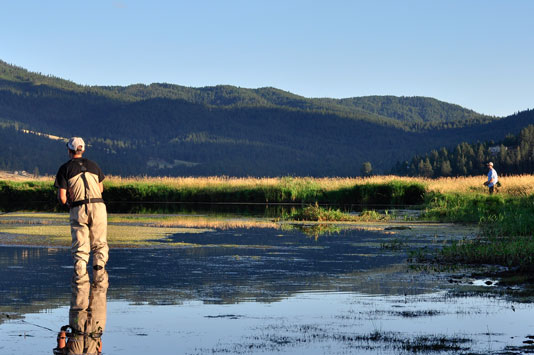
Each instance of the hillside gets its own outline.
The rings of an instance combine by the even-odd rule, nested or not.
[[[500,118],[484,116],[467,109],[430,98],[379,96],[345,99],[311,99],[273,88],[247,89],[230,86],[191,88],[171,84],[133,85],[125,87],[83,86],[58,78],[29,72],[21,68],[0,61],[0,169],[34,171],[36,167],[41,173],[53,174],[59,164],[67,158],[64,143],[41,133],[62,137],[77,135],[84,137],[89,144],[87,156],[98,161],[107,173],[127,175],[203,175],[268,176],[281,175],[348,176],[358,175],[363,162],[371,161],[375,172],[388,171],[396,162],[440,146],[484,139],[502,139],[507,132],[516,133],[532,121],[532,117]]]
[[[486,172],[485,165],[491,160],[499,170],[506,175],[531,174],[534,169],[534,125],[528,125],[520,131],[518,135],[509,134],[503,140],[496,142],[492,140],[483,142],[469,143],[463,142],[455,146],[446,146],[435,149],[423,155],[416,155],[409,160],[397,163],[391,172],[397,175],[424,176],[429,177],[479,175]],[[503,123],[515,123],[510,121],[534,121],[534,110],[528,110],[503,120]]]

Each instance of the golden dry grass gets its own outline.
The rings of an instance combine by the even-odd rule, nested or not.
[[[388,183],[394,181],[400,181],[423,184],[431,191],[445,193],[486,193],[487,189],[483,184],[486,179],[485,175],[466,177],[445,177],[441,178],[403,177],[391,175],[375,176],[363,178],[358,177],[352,178],[319,178],[305,177],[289,178],[285,177],[267,178],[255,178],[251,177],[241,178],[234,178],[222,176],[208,177],[146,177],[132,178],[110,177],[108,182],[119,184],[143,183],[164,185],[184,188],[189,187],[201,188],[221,185],[235,187],[265,187],[281,185],[289,182],[316,185],[326,190],[333,190],[350,187],[356,185]],[[513,196],[523,196],[534,194],[534,175],[520,175],[500,177],[501,186],[500,193]]]
[[[14,174],[9,172],[4,171],[0,171],[0,180],[17,181],[53,181],[54,178],[49,176],[44,176],[36,177],[30,174],[25,176],[23,175]]]
[[[141,183],[162,185],[179,188],[197,188],[195,189],[223,186],[237,189],[255,187],[270,187],[288,184],[307,185],[313,185],[328,191],[344,188],[349,188],[355,185],[388,183],[394,181],[400,181],[424,184],[429,191],[445,193],[486,193],[488,189],[482,185],[487,176],[437,178],[405,177],[390,175],[384,176],[375,176],[363,178],[359,177],[344,177],[324,178],[302,177],[281,177],[267,178],[245,177],[241,178],[222,176],[198,177],[130,177],[110,176],[105,180],[105,184],[121,185]],[[513,196],[522,196],[534,194],[534,175],[523,174],[525,175],[504,176],[499,178],[502,185],[500,193]],[[53,177],[32,178],[9,175],[0,171],[0,180],[16,180],[53,181]]]
[[[203,228],[224,230],[240,228],[240,229],[263,228],[275,229],[279,228],[279,224],[270,220],[249,218],[233,218],[193,216],[152,217],[144,215],[137,218],[137,215],[133,215],[133,218],[123,215],[110,215],[108,221],[112,223],[119,223],[123,222],[130,223],[140,222],[149,227],[161,227],[174,228],[178,227],[193,228]]]
[[[480,176],[430,179],[417,178],[426,185],[429,191],[434,191],[444,193],[470,193],[475,192],[486,193],[488,188],[482,185],[487,179],[485,175]],[[512,196],[525,196],[534,194],[534,175],[516,175],[514,176],[508,176],[500,177],[499,180],[502,185],[499,189],[499,193]]]

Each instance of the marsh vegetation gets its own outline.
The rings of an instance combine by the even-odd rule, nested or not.
[[[253,215],[267,216],[275,220],[279,218],[325,222],[339,222],[378,221],[390,219],[392,215],[388,215],[383,211],[404,207],[419,210],[417,218],[428,221],[476,224],[480,229],[479,238],[464,240],[445,247],[441,253],[419,258],[448,263],[489,263],[531,269],[534,264],[534,244],[531,240],[534,233],[534,175],[501,177],[502,187],[497,195],[489,196],[482,184],[484,177],[471,177],[431,179],[388,176],[377,176],[365,178],[302,178],[292,177],[270,178],[240,178],[218,177],[196,178],[130,178],[110,177],[105,183],[105,196],[110,212],[125,211],[139,213],[202,211],[208,208],[220,209],[226,206],[247,208]],[[0,208],[7,211],[24,209],[59,212],[51,179],[21,181],[0,181]],[[47,234],[64,235],[53,231],[54,226],[45,226]],[[361,211],[368,210],[357,215],[346,213],[352,211]],[[315,233],[326,227],[314,227]]]

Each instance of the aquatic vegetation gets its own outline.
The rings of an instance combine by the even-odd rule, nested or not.
[[[406,247],[406,243],[402,240],[398,238],[395,238],[389,242],[387,242],[381,243],[380,247],[383,249],[392,250],[401,250],[405,248]]]
[[[431,179],[388,176],[377,176],[366,178],[321,178],[299,177],[259,178],[204,177],[164,178],[124,178],[110,176],[105,182],[105,195],[110,210],[132,209],[131,202],[151,203],[149,207],[144,206],[134,207],[135,211],[155,212],[165,203],[222,203],[290,203],[300,208],[274,211],[273,218],[278,212],[293,220],[329,222],[374,222],[395,219],[394,215],[383,215],[376,212],[375,208],[393,208],[399,205],[423,208],[421,217],[410,216],[409,219],[420,218],[431,221],[478,224],[481,238],[470,243],[457,243],[451,246],[446,246],[438,261],[449,262],[461,261],[471,263],[493,262],[511,266],[534,267],[530,257],[522,257],[534,253],[534,246],[527,238],[534,235],[534,175],[514,176],[504,176],[500,180],[503,185],[498,194],[489,196],[482,184],[485,176]],[[0,181],[0,209],[6,211],[21,210],[60,211],[51,179],[20,181]],[[245,228],[254,224],[229,218],[225,221],[213,221],[208,218],[203,223],[202,228]],[[183,220],[142,221],[146,226],[165,227],[185,227],[199,224],[200,220],[190,222]],[[335,204],[347,210],[366,208],[359,216],[345,213]],[[253,226],[271,228],[275,222],[256,221]],[[0,219],[2,226],[17,223]],[[34,218],[34,224],[51,224],[51,222],[40,222]],[[316,228],[310,235],[320,235]],[[318,207],[327,204],[332,207]]]
[[[523,269],[534,269],[534,242],[531,238],[534,234],[534,195],[514,197],[503,195],[461,194],[435,194],[428,203],[422,218],[431,220],[478,224],[481,232],[478,239],[456,242],[444,247],[440,253],[431,257],[436,261],[450,263],[459,262],[471,264],[494,264],[519,267]],[[419,261],[427,257],[419,255]]]
[[[342,212],[338,209],[324,208],[320,207],[317,203],[296,211],[291,215],[286,218],[299,221],[317,221],[321,222],[330,221],[355,221],[356,217]]]
[[[113,214],[108,216],[108,222],[113,223],[133,223],[143,225],[149,227],[177,227],[200,228],[218,229],[223,230],[241,228],[245,229],[256,228],[270,228],[275,229],[279,228],[279,224],[270,220],[254,218],[249,218],[209,216],[165,215],[115,215]]]
[[[2,228],[0,233],[1,241],[8,244],[27,245],[70,246],[71,242],[71,237],[69,223],[67,214],[50,214],[50,220],[46,214],[13,213],[1,216],[0,221]],[[137,223],[116,223],[112,222],[108,224],[108,243],[114,247],[123,247],[158,246],[169,235],[186,233],[190,234],[211,232],[213,229],[208,228],[192,227],[164,226],[158,227],[151,225],[141,225]],[[193,243],[189,243],[173,242],[165,245],[184,246],[193,246]]]
[[[389,332],[383,332],[376,330],[369,334],[361,335],[357,335],[353,337],[346,337],[350,340],[355,341],[365,341],[371,343],[383,343],[386,348],[390,347],[401,350],[413,352],[457,351],[470,349],[464,345],[473,341],[468,338],[457,336],[450,337],[443,335],[421,335],[411,338],[404,336],[399,333]]]
[[[380,221],[388,220],[390,216],[387,214],[380,214],[373,210],[368,210],[364,211],[358,215],[343,212],[339,209],[327,208],[322,207],[315,203],[314,205],[310,205],[304,208],[294,211],[289,215],[284,218],[288,220],[307,221],[330,222],[335,221],[339,222]]]
[[[203,352],[218,353],[242,353],[257,350],[264,352],[281,352],[286,348],[298,347],[303,344],[313,344],[336,343],[346,348],[351,349],[351,353],[359,349],[390,353],[391,350],[396,351],[416,353],[421,352],[425,353],[432,352],[456,352],[469,350],[472,340],[464,336],[428,335],[418,335],[411,337],[398,332],[376,330],[365,334],[346,333],[338,331],[332,331],[316,325],[301,325],[295,329],[287,329],[283,326],[266,328],[260,335],[252,336],[246,343],[225,345],[221,344],[216,348],[210,349],[202,349]]]
[[[473,240],[467,240],[458,242],[454,242],[450,245],[443,247],[437,256],[441,262],[454,263],[483,264],[492,264],[516,267],[527,270],[531,270],[534,266],[534,240],[529,236],[518,236],[514,237],[498,237],[480,238]]]

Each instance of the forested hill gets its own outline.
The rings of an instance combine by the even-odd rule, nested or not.
[[[41,173],[53,173],[66,157],[64,143],[47,135],[66,137],[77,135],[84,137],[89,144],[87,156],[99,161],[107,173],[127,175],[249,175],[262,176],[285,175],[342,176],[358,175],[363,162],[371,161],[375,172],[388,172],[395,162],[436,147],[481,139],[502,139],[507,132],[516,133],[530,122],[532,118],[522,119],[488,117],[458,106],[430,98],[378,96],[344,99],[306,98],[273,88],[247,89],[230,86],[194,88],[168,84],[118,86],[84,86],[65,80],[32,72],[0,61],[0,169],[33,171],[37,168]],[[508,122],[506,131],[501,131],[503,122]]]
[[[19,67],[8,64],[0,60],[0,71],[1,89],[20,94],[25,93],[45,97],[64,97],[72,95],[86,95],[94,100],[98,96],[124,102],[142,101],[157,99],[177,100],[206,107],[225,108],[276,108],[325,114],[329,113],[359,120],[363,120],[384,125],[390,125],[408,130],[415,130],[432,127],[458,127],[492,121],[495,117],[485,116],[460,106],[443,102],[432,98],[422,97],[373,96],[342,99],[316,98],[307,98],[285,91],[270,87],[255,89],[249,89],[226,85],[221,85],[212,87],[194,88],[170,84],[158,83],[149,85],[139,84],[124,87],[116,86],[82,86],[60,78],[33,73]]]
[[[486,164],[491,161],[501,174],[532,174],[534,170],[534,125],[528,125],[517,134],[509,134],[501,140],[496,142],[492,140],[483,142],[470,143],[464,142],[460,143],[455,146],[441,147],[421,155],[416,155],[409,160],[397,163],[392,170],[393,174],[402,175],[431,177],[452,176],[479,175],[486,172]],[[501,124],[522,122],[534,122],[534,110],[527,110],[502,121]]]
[[[281,108],[293,110],[303,110],[309,112],[332,113],[346,117],[399,127],[409,130],[434,127],[456,127],[491,121],[496,118],[482,115],[457,105],[446,103],[432,98],[420,97],[373,96],[343,99],[315,98],[310,99],[271,87],[255,89],[247,89],[222,85],[213,87],[193,88],[167,84],[152,84],[148,86],[140,84],[124,87],[98,87],[113,94],[125,95],[139,99],[161,98],[178,99],[192,103],[211,106],[232,108],[241,107],[250,107]]]

